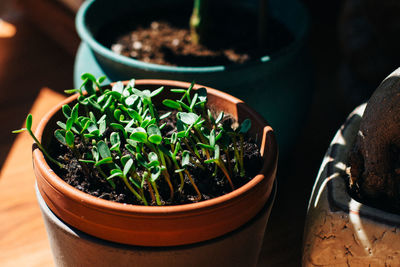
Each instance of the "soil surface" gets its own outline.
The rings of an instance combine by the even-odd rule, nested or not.
[[[126,56],[145,62],[173,66],[205,66],[239,64],[265,56],[273,54],[293,41],[293,37],[286,27],[276,20],[270,17],[267,22],[268,32],[265,43],[261,48],[258,44],[257,35],[258,30],[257,15],[245,9],[222,9],[215,7],[210,9],[208,32],[208,42],[202,45],[192,44],[189,27],[190,8],[179,8],[180,13],[167,11],[161,14],[151,14],[136,16],[134,22],[121,19],[112,23],[102,30],[98,36],[99,41],[117,53]]]
[[[102,177],[95,168],[89,168],[89,175],[85,175],[81,165],[74,156],[71,151],[54,139],[50,145],[51,154],[56,154],[60,155],[57,159],[61,162],[66,165],[66,169],[60,169],[49,162],[49,163],[58,175],[66,182],[72,186],[84,192],[96,197],[121,203],[143,205],[133,195],[125,185],[121,179],[113,179],[116,185],[116,190]],[[202,169],[192,165],[187,168],[202,195],[201,201],[217,197],[231,192],[232,190],[228,181],[221,170],[214,164],[201,164],[206,168]],[[170,191],[167,182],[160,176],[158,183],[158,188],[164,205],[177,205],[198,202],[196,199],[197,195],[187,175],[185,176],[183,191],[179,193],[180,179],[177,173],[168,173],[171,177],[171,181],[175,190],[173,199],[170,199]],[[246,172],[245,177],[240,177],[240,175],[233,173],[231,178],[236,190],[249,181],[258,174],[262,167],[262,159],[259,148],[253,139],[246,137],[244,140],[244,165]],[[168,124],[163,130],[163,135],[168,136],[168,132],[176,131],[175,122],[175,116],[169,116],[164,122]],[[229,160],[226,155],[221,152],[221,159],[228,162],[227,167],[231,166],[232,170],[236,164],[233,153],[228,154]],[[84,149],[92,149],[87,147],[85,148],[82,142],[76,139],[75,146],[84,154]],[[235,124],[230,117],[225,122],[234,125]],[[145,189],[146,199],[151,200],[149,193]],[[129,154],[129,151],[123,150],[123,154]],[[202,160],[206,160],[206,156],[202,154]],[[156,203],[148,203],[151,205],[156,205]],[[239,140],[236,145],[240,146]],[[185,144],[182,145],[185,150]],[[121,147],[125,147],[123,143]]]

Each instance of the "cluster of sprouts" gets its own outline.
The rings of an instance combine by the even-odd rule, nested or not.
[[[182,192],[186,179],[197,193],[196,201],[200,201],[202,196],[188,168],[198,168],[205,169],[207,165],[213,165],[214,173],[222,172],[233,191],[235,187],[231,178],[234,173],[241,178],[245,176],[243,157],[244,134],[250,129],[250,120],[246,119],[236,130],[228,123],[223,112],[214,116],[207,106],[207,93],[205,88],[193,90],[193,83],[188,89],[170,89],[177,95],[176,99],[163,99],[163,112],[159,112],[153,104],[153,98],[165,89],[161,87],[153,91],[135,89],[135,79],[127,83],[117,82],[110,88],[101,87],[104,77],[98,79],[87,73],[82,76],[83,82],[80,88],[65,91],[69,93],[80,93],[77,102],[72,106],[66,104],[61,108],[66,121],[57,121],[58,128],[53,135],[60,143],[68,148],[80,163],[84,174],[90,176],[91,169],[95,169],[102,179],[107,180],[113,188],[117,186],[114,179],[121,179],[125,185],[138,201],[144,205],[160,205],[164,203],[159,191],[159,180],[164,179],[169,188],[169,199],[173,199],[175,192]],[[13,132],[28,131],[47,159],[61,168],[67,167],[49,155],[31,131],[32,117],[29,113],[26,122],[27,127]],[[163,131],[166,125],[165,121],[170,116],[176,116],[176,124],[174,131]]]

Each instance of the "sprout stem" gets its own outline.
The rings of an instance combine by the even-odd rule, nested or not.
[[[199,190],[193,179],[188,171],[188,170],[185,169],[185,172],[189,179],[195,190],[198,195],[198,197],[194,200],[199,201],[200,201],[202,197],[202,195]]]

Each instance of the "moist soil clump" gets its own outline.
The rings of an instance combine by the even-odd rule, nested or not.
[[[49,147],[52,154],[59,154],[58,160],[67,166],[66,168],[60,169],[50,162],[48,162],[60,177],[68,184],[84,192],[96,197],[121,203],[141,205],[122,181],[121,179],[115,179],[113,180],[116,185],[115,189],[102,177],[95,168],[89,168],[89,175],[86,175],[81,165],[73,155],[70,150],[53,139]],[[222,171],[213,164],[203,164],[204,169],[192,165],[187,169],[203,195],[201,201],[214,198],[228,193],[232,191],[231,187]],[[244,150],[244,165],[246,172],[244,178],[234,172],[231,177],[233,183],[236,189],[245,184],[258,174],[262,167],[262,159],[259,148],[255,141],[246,135],[243,146]],[[198,202],[196,192],[185,174],[184,187],[180,193],[177,189],[180,187],[178,174],[170,173],[175,191],[173,199],[169,199],[170,193],[167,182],[160,177],[159,190],[164,205],[178,205]],[[165,119],[167,126],[163,129],[164,133],[170,131],[176,131],[175,126],[175,116],[170,116]],[[233,153],[220,155],[222,159],[227,161],[230,166],[234,167],[236,163],[234,159]],[[78,139],[75,146],[80,150],[89,149]],[[235,124],[231,118],[225,118],[225,123]],[[202,155],[202,161],[206,160],[205,155]],[[126,154],[130,152],[125,150],[121,153]],[[239,140],[235,145],[240,146]],[[156,205],[156,203],[148,203],[152,205]]]
[[[257,15],[246,9],[232,8],[228,10],[216,7],[210,9],[208,20],[210,21],[207,39],[207,43],[200,45],[192,44],[189,26],[190,8],[179,7],[180,12],[166,10],[162,13],[152,10],[150,14],[146,13],[136,16],[129,16],[130,20],[124,16],[120,19],[109,24],[100,31],[97,37],[99,42],[110,48],[116,53],[145,62],[173,66],[207,66],[241,64],[276,52],[283,47],[287,46],[294,38],[285,26],[271,16],[267,23],[268,31],[265,43],[262,48],[258,45],[257,34],[258,29],[257,20]]]

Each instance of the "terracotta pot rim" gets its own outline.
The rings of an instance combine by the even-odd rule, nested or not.
[[[274,154],[273,161],[264,161],[263,166],[260,173],[247,183],[231,192],[215,198],[195,203],[166,206],[145,206],[119,203],[107,200],[101,199],[83,192],[66,183],[55,173],[47,163],[42,152],[38,149],[33,150],[33,158],[38,168],[44,171],[50,179],[50,186],[59,191],[64,193],[72,199],[79,200],[82,204],[107,210],[109,213],[120,212],[130,214],[134,213],[146,215],[156,215],[186,213],[190,211],[199,211],[204,210],[233,201],[238,197],[249,192],[257,184],[264,180],[266,175],[269,179],[273,179],[273,173],[277,164],[278,156],[277,146],[274,146],[274,151],[268,152]],[[46,114],[42,119],[37,127],[35,134],[41,140],[42,133],[49,120],[56,112],[60,110],[61,106],[76,99],[78,95],[73,95],[61,102]],[[191,83],[178,81],[155,79],[138,79],[135,84],[144,85],[161,85],[183,87],[188,87]],[[243,104],[245,108],[252,110],[241,100],[228,94],[209,87],[195,84],[195,88],[205,87],[209,93],[220,95],[235,104]],[[259,122],[263,122],[265,126],[263,131],[273,131],[264,119],[257,113],[253,111],[254,118]]]

